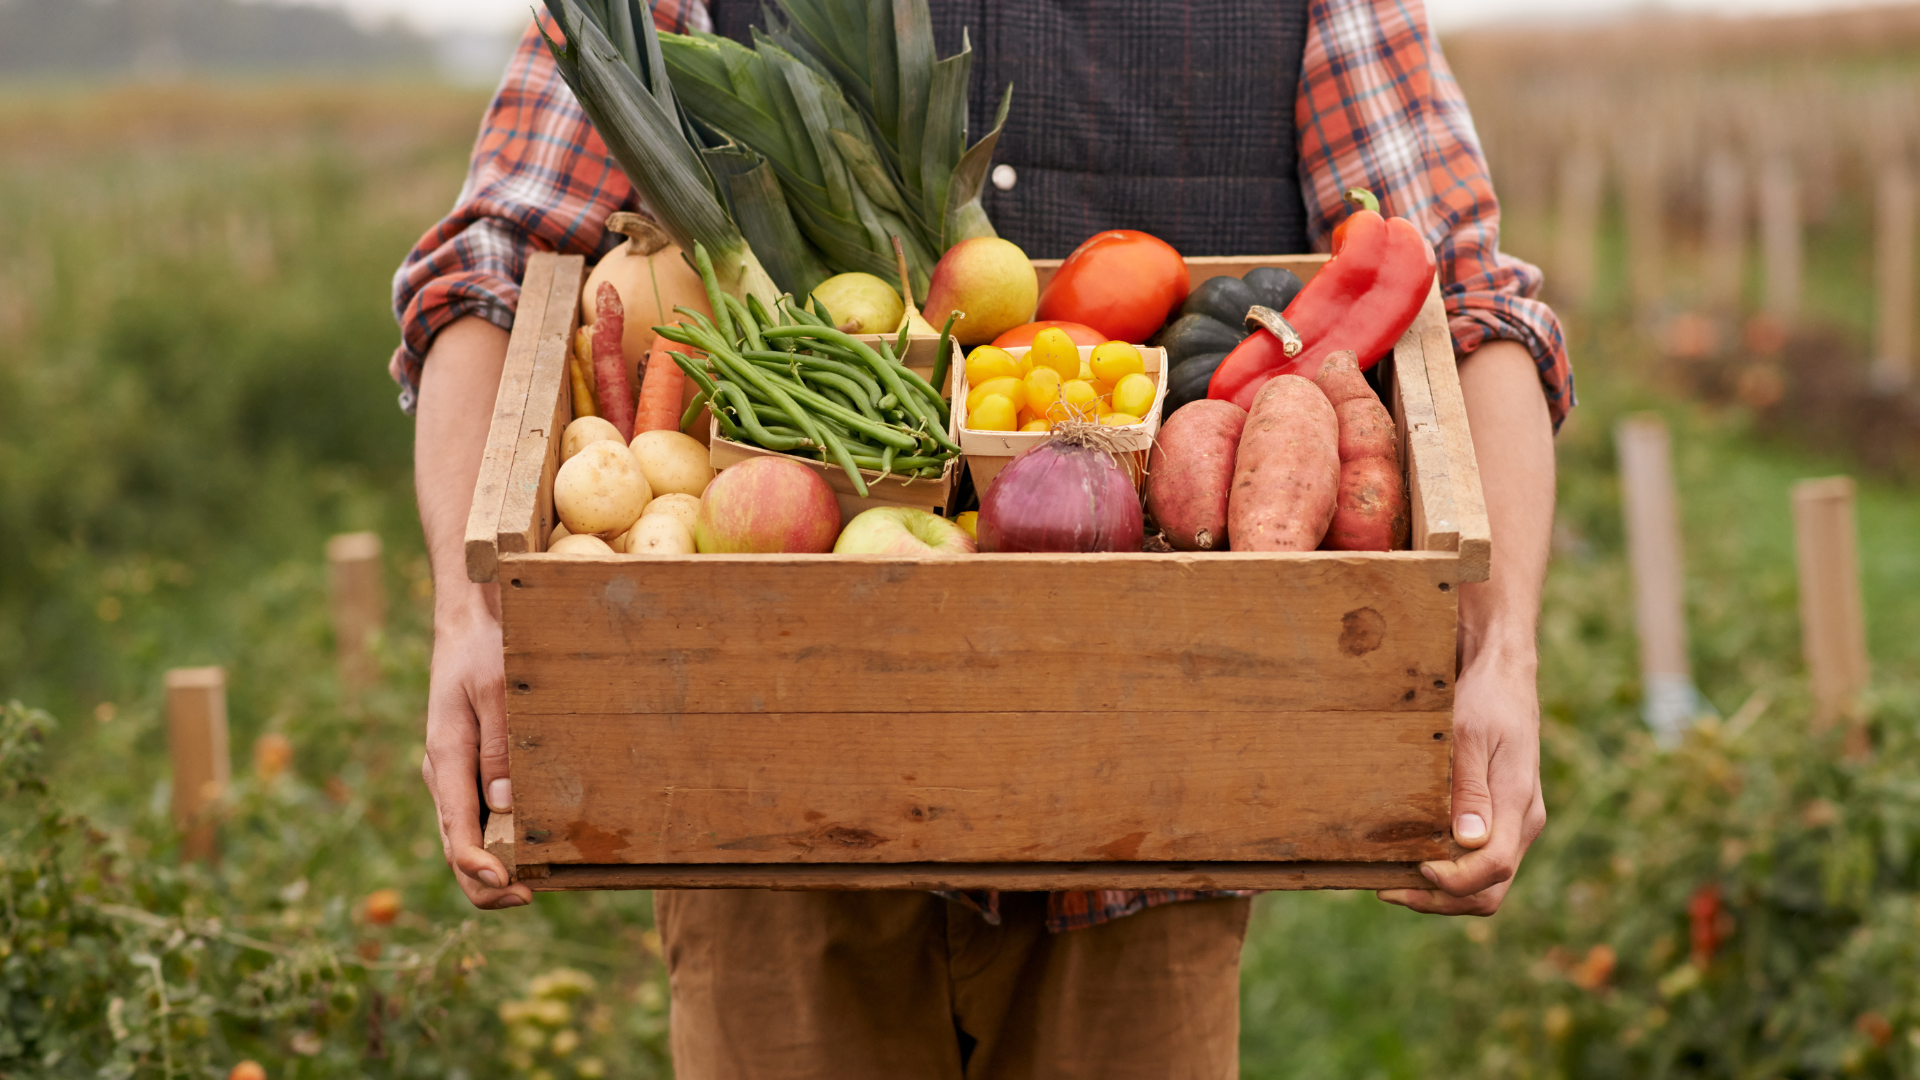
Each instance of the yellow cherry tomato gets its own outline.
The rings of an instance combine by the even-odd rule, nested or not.
[[[977,539],[977,525],[978,511],[969,511],[959,514],[955,519],[955,523],[970,535]]]
[[[1050,419],[1078,419],[1090,422],[1097,417],[1100,398],[1092,385],[1084,380],[1075,379],[1061,385],[1058,400],[1047,414]]]
[[[1144,416],[1151,408],[1157,389],[1153,380],[1145,374],[1133,373],[1125,376],[1116,383],[1111,398],[1115,412]]]
[[[968,408],[970,412],[979,408],[979,404],[986,396],[997,395],[1007,398],[1012,404],[1016,412],[1025,407],[1026,401],[1025,387],[1023,381],[1010,375],[994,379],[982,384],[970,384],[972,388],[968,394]]]
[[[1091,368],[1090,361],[1086,359],[1081,359],[1078,374],[1076,377],[1084,381],[1092,381],[1095,377]]]
[[[1095,378],[1089,382],[1094,389],[1097,395],[1103,398],[1110,398],[1114,388],[1113,384],[1108,381]]]
[[[996,378],[1018,377],[1018,365],[1014,358],[1004,350],[990,345],[984,345],[975,349],[965,362],[965,375],[968,386],[978,387]]]
[[[1129,426],[1141,423],[1140,417],[1125,412],[1113,411],[1102,416],[1099,421],[1102,425],[1113,426]]]
[[[1126,375],[1145,372],[1145,361],[1135,346],[1121,341],[1109,341],[1094,348],[1089,361],[1094,376],[1103,381],[1115,384]]]
[[[1052,405],[1058,400],[1062,381],[1059,374],[1051,368],[1042,367],[1031,370],[1024,378],[1026,408],[1036,416],[1045,416]]]
[[[974,430],[1011,432],[1015,430],[1018,411],[1010,399],[1000,394],[986,394],[977,405],[969,407],[968,427]]]
[[[1080,362],[1078,347],[1065,332],[1057,328],[1047,328],[1036,335],[1026,355],[1033,368],[1047,367],[1056,371],[1062,380],[1073,379],[1078,373]]]
[[[1043,418],[1035,418],[1027,421],[1018,429],[1022,432],[1037,432],[1042,433],[1051,431],[1052,422]]]

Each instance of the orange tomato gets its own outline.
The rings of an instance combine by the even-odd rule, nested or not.
[[[1105,336],[1091,327],[1073,322],[1058,320],[1029,322],[1004,333],[991,342],[995,346],[1005,349],[1031,344],[1034,337],[1043,329],[1058,328],[1067,333],[1075,345],[1098,345],[1106,340]]]
[[[1189,275],[1182,256],[1171,245],[1147,233],[1130,230],[1106,230],[1091,237],[1072,252],[1041,293],[1036,319],[1079,322],[1100,331],[1106,340],[1145,342],[1189,293]]]

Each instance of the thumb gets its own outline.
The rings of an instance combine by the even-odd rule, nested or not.
[[[1453,840],[1463,848],[1474,849],[1484,846],[1492,837],[1493,804],[1489,774],[1493,747],[1490,740],[1470,726],[1464,730],[1457,726],[1451,798]]]

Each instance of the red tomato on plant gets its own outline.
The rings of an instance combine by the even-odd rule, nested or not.
[[[1132,230],[1107,230],[1090,237],[1072,252],[1041,293],[1036,319],[1078,322],[1094,328],[1107,339],[1143,344],[1188,295],[1190,282],[1184,259],[1170,244],[1146,233]]]
[[[1107,336],[1089,326],[1074,322],[1058,320],[1031,322],[1007,331],[995,339],[992,344],[1001,349],[1029,346],[1038,333],[1049,328],[1057,328],[1065,332],[1075,345],[1097,346],[1109,340]]]

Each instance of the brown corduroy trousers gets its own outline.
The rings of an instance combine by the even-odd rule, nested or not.
[[[1068,1080],[1232,1080],[1238,1076],[1238,970],[1251,900],[1213,899],[1167,904],[1086,929],[1048,933],[1045,894],[1002,894],[1000,926],[990,925],[975,911],[929,894],[905,892],[788,892],[722,890],[657,892],[655,903],[671,984],[670,1039],[678,1080]]]

